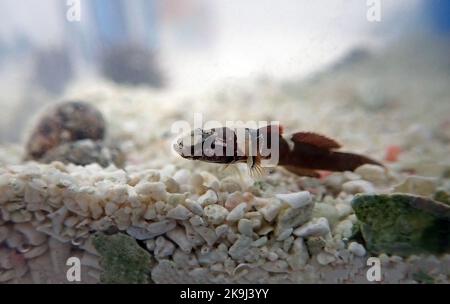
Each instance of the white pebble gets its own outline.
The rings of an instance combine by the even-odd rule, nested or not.
[[[373,193],[375,192],[375,188],[373,187],[372,183],[369,182],[364,180],[353,180],[347,182],[342,185],[342,189],[346,192],[351,194],[364,193]]]
[[[243,218],[247,207],[247,203],[244,202],[236,206],[228,215],[226,219],[227,221],[231,222],[235,222]]]
[[[253,225],[251,220],[245,219],[241,219],[238,223],[238,231],[242,234],[251,237],[253,234]]]
[[[318,236],[323,236],[329,233],[330,229],[329,224],[327,219],[322,217],[318,219],[314,219],[311,221],[294,230],[294,235],[305,238],[305,237]]]
[[[281,203],[278,201],[275,200],[271,202],[271,203],[260,209],[259,210],[260,213],[263,214],[264,217],[266,221],[271,222],[275,219],[278,214],[281,207]]]
[[[293,232],[293,228],[288,228],[280,232],[276,239],[278,241],[283,241],[289,237],[292,233]]]
[[[282,201],[286,203],[291,207],[295,209],[304,207],[312,202],[311,194],[307,191],[302,191],[300,192],[284,194],[276,194],[276,197]]]
[[[135,187],[136,192],[140,195],[149,196],[156,201],[165,200],[167,195],[166,188],[165,184],[161,182],[139,182]]]
[[[212,190],[208,190],[206,193],[199,197],[198,202],[201,206],[205,206],[209,205],[216,204],[218,200],[217,193]]]
[[[203,215],[203,210],[202,206],[198,203],[189,199],[186,199],[184,203],[184,204],[193,214],[201,216]]]
[[[348,247],[348,250],[354,254],[355,255],[360,257],[365,256],[366,252],[365,247],[360,244],[355,242],[351,242]]]
[[[354,172],[359,175],[365,180],[366,180],[375,184],[381,184],[387,181],[386,169],[380,166],[370,164],[366,164],[357,168]]]
[[[225,220],[228,214],[229,213],[227,209],[222,206],[215,204],[211,205],[209,205],[205,207],[203,211],[206,218],[208,222],[214,225],[218,225],[222,224]]]
[[[335,261],[336,261],[336,259],[332,254],[325,252],[320,252],[317,256],[317,260],[319,264],[323,265],[327,265]]]
[[[174,208],[168,211],[167,216],[167,217],[178,220],[186,220],[190,218],[193,214],[185,207],[181,205],[179,205]]]
[[[199,215],[194,215],[194,216],[190,218],[189,222],[194,226],[200,226],[205,225],[205,223],[202,217],[198,216]]]
[[[155,244],[155,246],[154,253],[156,257],[163,258],[172,255],[175,249],[175,245],[171,242],[167,240],[164,237],[160,236],[156,239]]]

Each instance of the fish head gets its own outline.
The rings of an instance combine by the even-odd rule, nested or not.
[[[234,131],[226,127],[222,128],[215,128],[206,130],[204,129],[196,129],[191,131],[187,134],[178,138],[173,147],[176,152],[182,157],[186,159],[195,160],[217,163],[226,163],[233,158],[233,151],[228,151],[226,147],[231,147],[234,140]]]

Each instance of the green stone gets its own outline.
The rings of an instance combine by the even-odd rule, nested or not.
[[[434,195],[434,199],[437,201],[444,203],[448,205],[450,205],[450,192],[443,190],[438,190]]]
[[[352,202],[352,206],[358,219],[360,231],[369,252],[376,254],[385,253],[394,255],[407,256],[412,254],[429,253],[437,254],[446,252],[450,252],[450,206],[424,197],[404,194],[393,194],[391,195],[356,195]]]
[[[106,235],[102,233],[98,233],[94,236],[93,243],[101,257],[100,264],[103,270],[100,279],[102,283],[111,284],[141,284],[152,283],[150,271],[153,262],[150,254],[138,245],[135,239],[127,235],[119,233],[112,235]]]

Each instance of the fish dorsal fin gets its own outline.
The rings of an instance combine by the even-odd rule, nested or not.
[[[293,142],[298,143],[302,143],[311,145],[315,146],[319,148],[330,150],[333,149],[337,149],[341,147],[341,145],[334,140],[322,135],[310,132],[297,132],[299,133],[294,133],[291,138]]]

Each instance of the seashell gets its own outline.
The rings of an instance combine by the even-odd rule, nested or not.
[[[276,197],[282,201],[283,202],[287,203],[290,207],[294,209],[301,208],[306,206],[312,202],[311,194],[307,191],[303,191],[299,192],[286,194],[276,194]]]
[[[233,209],[232,209],[228,215],[227,214],[226,220],[230,222],[234,222],[238,221],[244,217],[245,212],[247,208],[247,203],[243,202],[238,205]]]
[[[182,205],[178,205],[178,206],[172,209],[167,213],[167,217],[178,220],[186,220],[190,218],[193,214],[187,208]]]
[[[213,205],[208,205],[204,208],[203,213],[204,211],[204,216],[206,217],[207,221],[213,225],[219,225],[223,223],[228,214],[228,210],[220,205],[215,204]]]
[[[187,238],[185,230],[179,227],[176,228],[166,233],[167,238],[171,240],[177,245],[186,253],[190,253],[192,249],[192,245]]]
[[[251,221],[247,219],[240,219],[238,223],[238,231],[243,235],[245,235],[249,237],[252,237],[253,233],[253,225]]]
[[[305,238],[313,236],[324,236],[330,233],[330,228],[327,219],[322,217],[323,218],[314,219],[311,221],[294,230],[293,234],[297,236]]]
[[[155,243],[154,255],[159,258],[162,258],[167,257],[172,255],[175,249],[175,245],[171,242],[167,240],[164,237],[160,236],[156,238]]]

